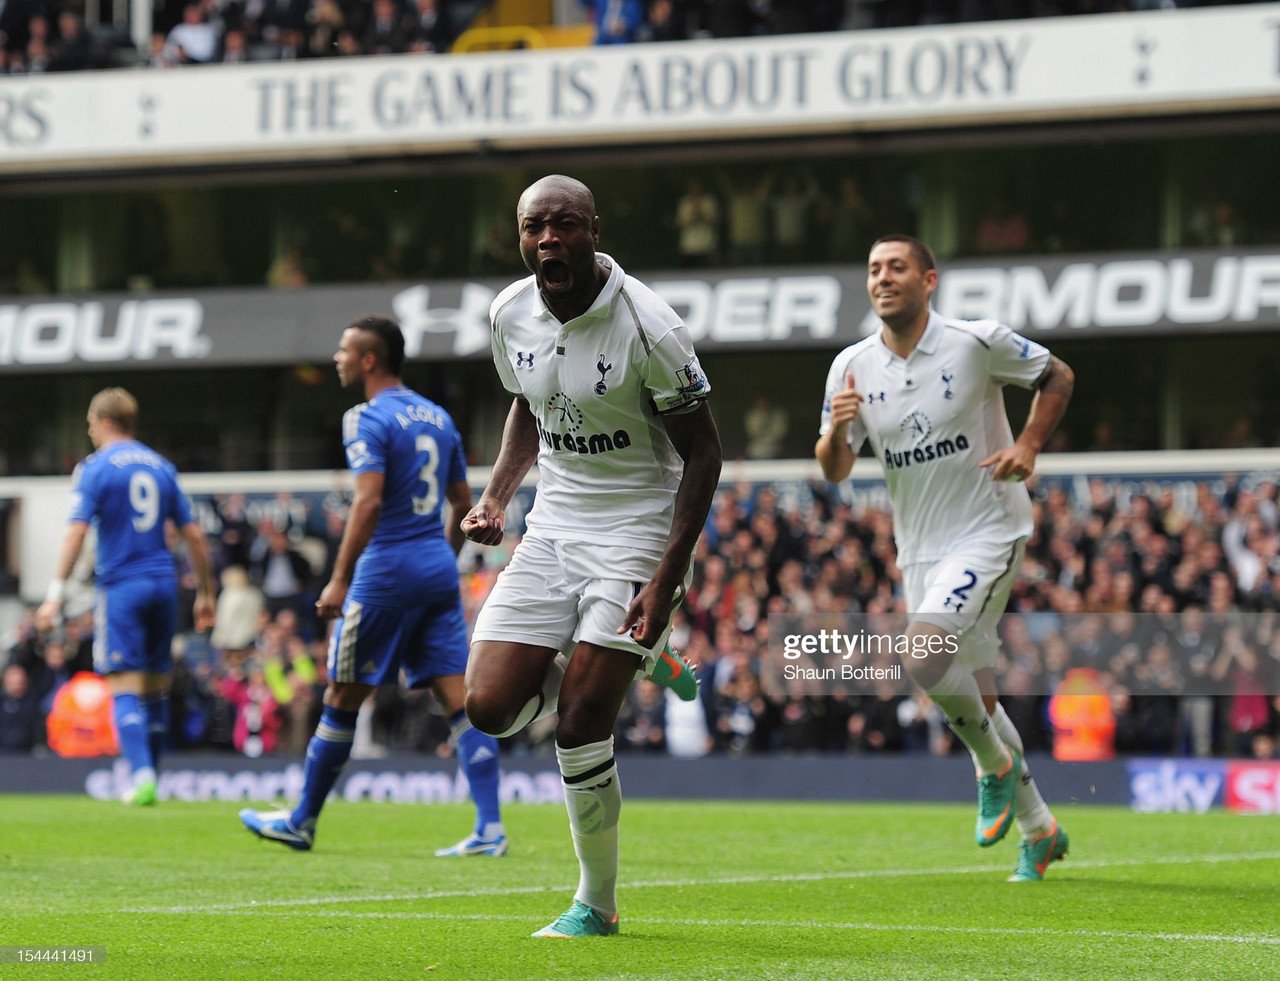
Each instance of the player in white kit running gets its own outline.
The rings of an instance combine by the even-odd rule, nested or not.
[[[906,671],[932,698],[971,753],[978,774],[979,806],[975,841],[985,848],[1003,839],[1015,817],[1022,837],[1018,865],[1010,881],[1038,881],[1050,863],[1065,856],[1069,841],[1041,797],[1026,768],[1021,738],[998,701],[993,669],[999,645],[997,631],[1033,525],[1030,498],[1022,482],[1034,472],[1036,457],[1064,414],[1075,382],[1071,369],[1040,345],[993,321],[964,322],[941,317],[928,304],[939,279],[931,249],[914,237],[893,234],[875,242],[869,255],[867,290],[883,328],[837,355],[828,374],[816,455],[828,480],[845,480],[866,440],[882,463],[894,512],[895,534],[908,614]],[[1028,419],[1016,441],[1007,420],[1002,389],[1008,384],[1035,390]]]

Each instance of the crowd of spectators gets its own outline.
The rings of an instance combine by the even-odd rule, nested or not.
[[[1280,722],[1280,519],[1276,481],[1255,476],[1141,486],[1109,479],[1045,480],[1035,487],[1036,529],[1005,620],[998,673],[1006,707],[1032,752],[1054,750],[1053,699],[1071,670],[1085,670],[1107,707],[1107,748],[1116,752],[1274,757]],[[898,682],[813,687],[779,682],[769,618],[891,613],[902,607],[890,516],[879,493],[794,481],[722,486],[696,556],[694,583],[674,625],[673,642],[701,667],[702,698],[687,704],[649,683],[636,684],[619,718],[619,750],[677,754],[957,752],[960,748],[927,698]],[[217,628],[207,638],[184,626],[176,644],[171,711],[173,748],[300,756],[317,719],[325,680],[325,625],[314,619],[313,601],[327,577],[345,518],[346,500],[336,492],[329,495],[223,496],[197,502],[221,575]],[[41,751],[43,721],[60,686],[93,663],[91,596],[83,596],[81,612],[56,636],[41,637],[28,617],[8,643],[0,702],[0,751]],[[448,755],[448,728],[429,694],[385,688],[362,710],[356,756],[403,750]],[[473,619],[509,550],[464,552],[463,597],[468,619]],[[507,753],[551,753],[553,724],[547,721],[506,742]],[[192,591],[195,580],[179,559],[182,589]]]
[[[0,73],[14,74],[146,65],[158,69],[177,65],[291,60],[315,57],[446,51],[483,4],[466,0],[198,0],[182,0],[181,4],[157,3],[149,51],[136,51],[127,34],[106,23],[87,30],[79,7],[54,5],[45,0],[10,0],[0,11],[3,59]]]
[[[914,204],[918,173],[908,170],[892,175],[845,161],[834,167],[793,161],[764,166],[701,167],[697,177],[686,179],[683,171],[650,196],[644,208],[632,202],[614,202],[630,214],[609,227],[610,246],[637,268],[722,271],[728,269],[865,263],[868,244],[886,229],[917,229],[923,219]],[[427,219],[406,223],[393,196],[383,195],[357,206],[350,202],[318,207],[296,204],[289,223],[293,239],[266,268],[261,281],[276,289],[297,289],[312,284],[347,282],[400,282],[458,276],[507,278],[523,270],[509,216],[504,212],[472,222],[472,231],[455,239],[458,248],[441,248],[444,238]],[[1110,241],[1080,231],[1100,213],[1097,202],[1066,198],[1056,191],[1025,209],[995,194],[960,206],[954,245],[941,258],[1027,255],[1106,250]],[[1229,247],[1275,241],[1280,230],[1242,219],[1225,189],[1200,189],[1192,181],[1185,193],[1204,202],[1193,209],[1184,227],[1171,230],[1185,246]],[[481,198],[485,190],[476,187],[467,191]]]
[[[1119,752],[1274,756],[1280,703],[1280,542],[1275,481],[1230,479],[1137,488],[1111,480],[1045,482],[1035,490],[1036,529],[1002,629],[1003,646],[997,672],[1005,703],[1031,751],[1055,749],[1050,702],[1071,669],[1086,671],[1109,704],[1110,749]],[[826,485],[745,486],[722,490],[695,565],[695,580],[677,623],[675,640],[702,668],[705,728],[696,740],[663,745],[664,710],[679,706],[636,689],[619,737],[638,750],[662,746],[672,752],[806,752],[957,751],[957,746],[928,700],[899,684],[829,685],[822,691],[777,681],[777,633],[770,644],[770,617],[900,612],[901,594],[889,513],[870,501],[853,508]]]
[[[110,66],[115,45],[114,37],[106,34],[91,35],[86,29],[82,14],[74,8],[51,11],[39,0],[17,0],[0,6],[0,74],[15,75],[55,71],[71,71]]]
[[[680,266],[687,268],[708,268],[721,266],[784,265],[861,259],[872,228],[884,224],[885,215],[875,213],[859,180],[850,174],[827,186],[807,167],[785,167],[765,172],[709,171],[709,180],[692,179],[674,203],[673,235]]]
[[[127,34],[105,24],[86,31],[81,5],[57,5],[44,0],[10,0],[0,8],[0,75],[141,65],[160,67],[188,64],[227,63],[412,52],[444,52],[489,4],[483,0],[182,0],[181,4],[156,3],[154,32],[148,52],[136,51]],[[593,23],[595,43],[606,44],[738,37],[1115,12],[1211,5],[1216,0],[894,0],[620,0],[579,0]]]
[[[674,250],[680,266],[689,269],[770,265],[781,266],[864,261],[867,245],[881,228],[917,225],[918,174],[902,173],[887,181],[884,171],[871,179],[791,161],[766,169],[703,168],[673,194],[673,206],[662,233],[663,256]],[[1100,248],[1105,240],[1085,229],[1098,214],[1093,203],[1069,198],[1045,185],[1041,194],[1020,194],[1008,187],[976,196],[958,207],[956,253],[968,256],[998,256],[1074,252]],[[1185,190],[1196,202],[1179,234],[1182,243],[1190,246],[1229,247],[1270,240],[1272,231],[1244,219],[1231,194],[1221,187],[1199,187],[1192,182]]]

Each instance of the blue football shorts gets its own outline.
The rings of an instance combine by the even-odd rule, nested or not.
[[[99,586],[95,617],[94,668],[100,674],[135,671],[165,674],[172,670],[172,644],[177,624],[178,603],[176,582],[170,578],[152,579],[140,578],[105,587]]]
[[[466,666],[468,645],[460,594],[456,590],[433,602],[411,606],[376,606],[349,599],[344,603],[342,616],[335,622],[329,641],[327,664],[330,681],[368,685],[398,684],[401,670],[409,687],[423,687],[436,677],[464,674]]]

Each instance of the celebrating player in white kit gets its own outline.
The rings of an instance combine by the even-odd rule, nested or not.
[[[521,255],[533,275],[503,290],[491,307],[494,361],[504,386],[514,397],[490,482],[461,527],[473,541],[491,546],[502,540],[505,508],[536,459],[541,476],[527,531],[476,620],[466,678],[466,712],[477,729],[499,736],[511,734],[540,714],[559,693],[556,749],[581,874],[571,909],[534,935],[542,937],[608,936],[617,933],[618,824],[622,798],[613,751],[613,730],[621,703],[638,667],[659,660],[674,605],[687,584],[692,552],[708,513],[722,463],[719,439],[707,400],[710,391],[683,323],[665,302],[596,248],[599,231],[593,196],[585,184],[555,174],[527,187],[516,207]],[[560,651],[573,651],[561,681],[557,664]]]
[[[995,321],[964,322],[941,317],[928,304],[939,279],[932,251],[922,242],[904,234],[879,239],[869,252],[867,290],[883,328],[837,355],[828,374],[816,455],[829,481],[846,479],[865,440],[882,462],[895,517],[895,534],[908,614],[908,650],[924,655],[903,658],[911,678],[930,695],[972,755],[978,775],[977,843],[986,848],[1002,840],[1015,818],[1022,837],[1018,866],[1009,881],[1039,881],[1050,863],[1065,856],[1069,840],[1048,809],[1026,768],[1021,738],[998,701],[993,669],[999,645],[997,629],[1032,529],[1030,498],[1022,482],[1033,473],[1037,456],[1065,412],[1075,381],[1071,369],[1041,346]],[[1002,390],[1007,383],[1035,390],[1027,423],[1015,441],[1006,415]]]

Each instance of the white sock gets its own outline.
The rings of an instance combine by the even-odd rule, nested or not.
[[[521,709],[511,727],[505,731],[491,734],[497,738],[506,738],[516,734],[527,726],[556,712],[558,708],[558,697],[568,659],[562,654],[557,654],[549,666],[540,692],[528,700]]]
[[[977,682],[972,673],[953,661],[945,674],[928,693],[943,713],[953,730],[969,749],[974,759],[979,775],[1003,772],[1010,763],[1010,754],[986,710]]]
[[[1001,704],[997,704],[996,711],[992,716],[993,724],[1005,744],[1023,757],[1023,774],[1016,789],[1015,802],[1016,823],[1020,833],[1025,838],[1034,839],[1050,833],[1054,825],[1054,818],[1039,792],[1026,764],[1022,739]]]
[[[565,788],[565,797],[575,849],[580,864],[580,882],[575,898],[610,919],[617,914],[616,886],[618,866],[621,790],[613,750],[613,736],[606,740],[569,749],[557,745],[556,752]]]
[[[352,743],[351,758],[358,759],[378,758],[386,755],[385,749],[374,742],[373,731],[374,700],[369,697],[359,706]]]

